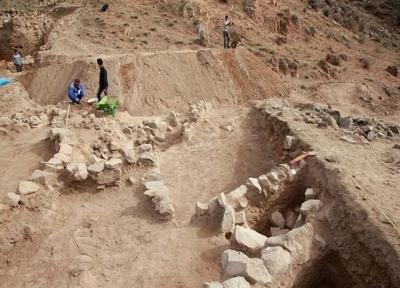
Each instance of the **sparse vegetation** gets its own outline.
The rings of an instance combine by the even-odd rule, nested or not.
[[[359,61],[361,65],[361,67],[367,70],[370,70],[371,66],[371,62],[368,58],[362,57],[364,58],[359,59]]]
[[[254,3],[254,1],[252,0],[243,0],[242,4],[243,6],[244,11],[249,15],[252,16],[255,14],[255,8],[256,10]]]
[[[183,15],[182,14],[185,7],[189,2],[186,0],[180,0],[180,2],[178,4],[178,9],[179,15]]]

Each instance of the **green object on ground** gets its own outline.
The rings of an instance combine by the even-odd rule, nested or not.
[[[96,109],[102,110],[109,114],[115,115],[118,105],[118,101],[117,97],[109,96],[104,96],[100,101],[96,103]]]

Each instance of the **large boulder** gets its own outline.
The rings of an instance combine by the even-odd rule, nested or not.
[[[21,200],[21,196],[14,193],[7,193],[2,200],[1,203],[10,207],[17,207],[20,200]]]
[[[230,205],[236,209],[237,208],[244,208],[247,206],[248,202],[247,197],[246,199],[247,187],[244,185],[242,185],[237,188],[226,195],[227,200]]]
[[[161,181],[151,181],[145,183],[146,191],[143,193],[151,199],[155,206],[155,210],[164,216],[170,219],[174,218],[175,212],[172,202],[169,197],[169,190],[167,186]]]
[[[281,229],[278,227],[270,227],[270,232],[271,236],[275,236],[285,234],[289,232],[291,230],[287,229]]]
[[[56,175],[42,170],[35,170],[31,175],[29,179],[31,181],[36,182],[43,185],[48,185],[51,181],[51,179],[56,177]]]
[[[247,187],[256,191],[259,193],[262,193],[262,188],[260,184],[258,179],[256,178],[248,178],[247,183],[246,181],[246,185]]]
[[[280,172],[278,173],[282,173],[286,175],[286,179],[290,180],[291,181],[292,181],[294,176],[290,167],[288,164],[280,164],[275,168]]]
[[[141,154],[147,152],[151,152],[153,149],[152,145],[150,144],[141,144],[138,148],[138,152]]]
[[[133,164],[136,160],[136,155],[134,149],[133,143],[132,142],[128,142],[128,143],[123,144],[120,149],[122,154],[123,155],[126,162],[130,164]]]
[[[267,237],[261,234],[254,230],[237,225],[236,224],[235,230],[233,234],[232,241],[245,251],[248,251],[254,254],[255,253],[259,252],[264,246],[267,239]]]
[[[258,179],[260,184],[263,189],[263,190],[265,197],[268,197],[269,193],[275,193],[279,190],[279,186],[278,179],[273,179],[275,175],[276,174],[267,174],[263,175],[260,175]]]
[[[302,264],[306,262],[310,259],[311,248],[314,235],[313,228],[310,223],[306,223],[306,224],[300,227],[296,228],[292,230],[288,233],[283,235],[276,236],[268,238],[266,242],[266,247],[281,247],[291,253],[292,261],[295,264]]]
[[[67,165],[66,170],[71,177],[76,181],[83,181],[87,179],[88,175],[88,173],[87,168],[85,163],[72,163]]]
[[[105,162],[105,167],[108,169],[115,169],[122,166],[122,160],[118,158],[113,158],[109,159],[109,160]]]
[[[89,174],[96,175],[104,170],[105,166],[105,162],[103,161],[98,161],[88,166],[87,169],[89,173]]]
[[[225,208],[222,221],[221,226],[222,233],[226,234],[227,233],[233,233],[234,231],[236,222],[235,217],[235,211],[233,207],[228,205],[224,207]]]
[[[291,263],[291,256],[289,252],[278,246],[279,247],[268,247],[263,250],[262,249],[262,254],[261,258],[264,262],[264,264],[267,269],[271,274],[274,278],[275,274],[283,272],[288,270]]]
[[[4,204],[0,203],[0,213],[2,211],[9,210],[9,206],[8,206]]]
[[[147,173],[143,176],[146,182],[151,181],[160,181],[162,179],[161,174],[161,172],[159,168],[158,167],[154,167],[150,169],[149,169]]]
[[[246,214],[244,210],[240,211],[235,214],[235,222],[238,226],[239,225],[246,227],[248,226]]]
[[[70,144],[66,144],[62,143],[61,145],[60,143],[60,147],[58,153],[59,153],[70,156],[73,152],[73,148]]]
[[[272,213],[270,217],[270,221],[273,226],[276,226],[282,229],[285,227],[285,219],[283,215],[278,211],[276,211]]]
[[[317,198],[317,194],[316,191],[312,188],[307,188],[305,192],[305,200],[315,199]]]
[[[208,213],[209,209],[208,203],[196,202],[195,209],[195,215],[197,216],[201,216]]]
[[[71,131],[65,128],[51,128],[49,133],[49,137],[50,139],[58,144],[66,144],[74,146],[74,145],[78,144],[78,141],[76,135]]]
[[[227,205],[227,200],[225,194],[226,193],[220,192],[222,193],[218,194],[217,199],[216,197],[219,206],[222,208],[225,208],[228,204]]]
[[[320,200],[316,199],[311,199],[302,203],[302,204],[300,208],[300,213],[305,217],[310,213],[316,211],[318,211],[322,206],[322,204]]]
[[[267,269],[266,269],[262,260],[257,258],[250,258],[243,253],[229,249],[224,251],[221,258],[221,262],[222,268],[225,274],[229,276],[242,276],[254,283],[266,284],[272,282],[272,278]]]
[[[61,153],[57,153],[52,156],[56,159],[57,159],[62,161],[62,163],[69,164],[71,161],[71,157],[72,156]]]
[[[263,285],[267,284],[272,282],[272,278],[269,272],[266,268],[264,264],[263,260],[262,260],[258,258],[250,258],[250,259],[246,267],[244,277],[253,283],[259,283]]]
[[[296,222],[298,215],[292,209],[288,209],[285,214],[285,227],[290,228],[288,229],[293,229],[296,223]]]
[[[37,192],[40,188],[41,187],[37,184],[31,181],[22,181],[19,183],[18,190],[18,194],[22,195],[26,195],[31,194]]]
[[[121,168],[118,168],[113,170],[107,169],[106,169],[99,173],[95,175],[90,175],[93,180],[100,186],[107,186],[105,187],[112,186],[117,186],[119,185],[122,174]]]
[[[74,175],[75,179],[78,181],[82,181],[87,179],[88,175],[88,173],[87,168],[85,163],[78,163],[77,165],[77,169]]]
[[[159,158],[157,154],[153,151],[148,151],[150,152],[144,152],[140,154],[139,153],[138,161],[140,164],[152,166],[158,166],[159,164]]]
[[[54,157],[52,158],[46,162],[42,162],[45,166],[46,168],[56,172],[61,171],[64,167],[64,162],[61,160]]]
[[[223,288],[223,285],[219,282],[206,282],[205,284],[204,282],[203,288]]]
[[[0,117],[0,126],[10,126],[12,124],[12,120],[10,118],[6,117],[2,116],[4,117]]]
[[[241,252],[229,249],[227,250],[226,250],[222,253],[221,262],[222,267],[225,273],[230,276],[234,276],[243,275],[246,268],[247,263],[250,258],[248,256]]]

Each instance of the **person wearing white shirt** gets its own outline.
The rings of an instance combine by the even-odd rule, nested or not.
[[[229,27],[234,24],[232,23],[231,23],[228,16],[226,14],[224,21],[224,28],[223,32],[224,42],[224,48],[230,48],[230,44]]]

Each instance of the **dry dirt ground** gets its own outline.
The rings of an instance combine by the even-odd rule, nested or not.
[[[2,105],[0,144],[0,198],[16,190],[19,182],[28,179],[34,170],[43,168],[41,161],[48,161],[55,152],[48,135],[50,123],[45,122],[37,129],[31,117],[45,114],[52,123],[51,103],[66,112],[65,89],[75,77],[81,78],[87,89],[87,98],[95,96],[98,77],[95,59],[103,56],[109,72],[110,93],[118,96],[121,106],[115,119],[99,114],[89,105],[71,106],[71,119],[86,111],[109,123],[129,124],[164,116],[171,110],[187,114],[190,105],[204,100],[214,105],[191,128],[189,139],[159,144],[161,178],[169,189],[175,212],[174,221],[164,221],[144,194],[143,183],[131,185],[127,180],[129,176],[141,179],[144,167],[124,164],[120,185],[99,191],[88,183],[65,186],[61,176],[51,185],[44,185],[33,195],[24,196],[16,207],[0,210],[0,287],[111,287],[200,287],[204,282],[224,279],[220,265],[221,252],[231,247],[219,230],[221,220],[210,217],[200,221],[194,216],[195,202],[208,200],[222,192],[227,193],[246,182],[248,177],[257,177],[290,158],[283,154],[283,139],[289,132],[305,143],[308,148],[318,152],[310,161],[306,183],[320,187],[324,209],[312,222],[332,253],[337,253],[352,281],[340,286],[336,276],[326,283],[318,282],[318,272],[306,277],[307,264],[297,268],[303,276],[282,287],[399,287],[400,251],[400,150],[393,147],[400,142],[399,135],[356,143],[340,140],[349,133],[340,128],[322,128],[304,121],[303,111],[298,107],[305,103],[322,103],[340,111],[343,116],[376,118],[379,122],[399,124],[400,79],[385,71],[389,65],[400,65],[398,34],[385,21],[357,8],[362,18],[371,25],[371,35],[360,41],[362,35],[312,9],[303,1],[278,1],[278,6],[256,1],[256,14],[250,16],[243,11],[242,1],[171,1],[112,1],[106,13],[99,13],[100,1],[67,1],[56,7],[31,6],[33,10],[50,15],[55,23],[40,41],[41,49],[23,47],[22,52],[34,54],[35,64],[26,66],[24,73],[14,73],[13,67],[2,61],[0,73],[24,85],[0,87],[0,98],[13,105]],[[234,28],[243,39],[237,50],[221,50],[221,19],[228,13],[235,23]],[[284,101],[267,112],[288,125],[273,129],[268,117],[253,108],[253,101],[273,98]],[[99,130],[78,128],[69,126],[82,139],[95,139],[99,134]],[[199,45],[196,23],[204,25],[209,38],[207,48]],[[343,55],[338,66],[321,62],[328,54]],[[285,20],[287,31],[281,34],[279,20]],[[313,37],[304,30],[314,26],[317,32]],[[278,37],[286,37],[286,45],[275,44]],[[3,3],[22,9],[19,1]],[[26,123],[17,119],[15,113],[22,113]]]
[[[224,240],[215,235],[216,229],[204,229],[190,223],[194,210],[193,203],[199,200],[206,200],[217,193],[231,190],[250,176],[260,174],[279,162],[272,150],[266,133],[259,133],[257,120],[245,109],[216,110],[207,117],[208,121],[197,127],[191,143],[175,145],[162,152],[161,173],[166,184],[171,189],[171,196],[176,206],[176,223],[161,223],[141,189],[124,182],[120,189],[112,189],[97,193],[87,193],[80,191],[66,195],[61,194],[49,196],[52,200],[46,208],[40,206],[36,212],[24,211],[32,217],[36,214],[43,215],[31,224],[35,232],[32,241],[18,241],[2,263],[3,287],[24,287],[28,285],[32,287],[66,287],[79,278],[74,273],[78,274],[87,261],[92,262],[94,268],[91,273],[96,280],[84,276],[82,287],[125,287],[135,283],[134,287],[198,287],[207,279],[219,278],[219,255],[227,245]],[[224,130],[220,126],[231,126],[232,131]],[[15,276],[20,274],[24,271],[22,277],[16,281]],[[126,173],[137,176],[134,169]],[[33,267],[41,266],[40,272]],[[210,223],[211,228],[216,226]]]

